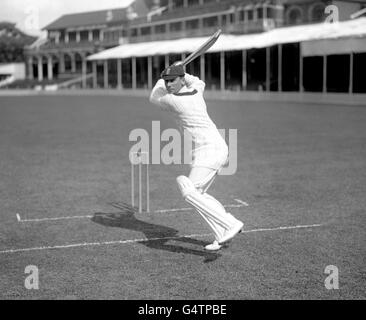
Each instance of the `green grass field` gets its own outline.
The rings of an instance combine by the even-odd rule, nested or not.
[[[233,214],[245,223],[245,231],[236,237],[228,247],[216,253],[205,252],[202,247],[214,238],[205,224],[195,212],[129,213],[110,206],[109,202],[130,201],[130,167],[128,153],[132,144],[128,139],[131,130],[142,127],[151,132],[151,120],[160,120],[162,128],[175,128],[174,121],[142,97],[94,96],[33,96],[29,97],[0,97],[0,299],[270,299],[366,299],[365,261],[366,235],[365,231],[366,181],[366,107],[358,106],[212,101],[208,101],[209,113],[219,128],[238,128],[238,170],[234,176],[219,176],[209,192],[226,205],[237,204],[236,198],[250,205],[230,208]],[[188,166],[152,165],[150,169],[151,210],[188,207],[181,197],[175,182],[176,176],[188,173]],[[25,289],[25,269],[30,264],[39,268],[39,290]],[[325,267],[335,265],[339,271],[339,290],[325,289]]]

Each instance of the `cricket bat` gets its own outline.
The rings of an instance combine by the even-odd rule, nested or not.
[[[209,39],[196,50],[193,52],[183,60],[181,64],[184,66],[185,66],[198,57],[203,54],[211,47],[212,47],[219,37],[221,33],[221,29],[220,29],[214,33]]]

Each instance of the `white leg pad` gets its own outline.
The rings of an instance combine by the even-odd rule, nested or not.
[[[218,171],[212,171],[212,173],[210,174],[204,179],[200,181],[195,182],[194,184],[197,190],[201,192],[201,193],[205,193],[211,185],[215,179],[217,175]]]
[[[220,241],[222,238],[224,234],[226,229],[222,227],[214,221],[208,216],[207,216],[202,212],[196,208],[196,210],[202,217],[205,220],[212,230],[215,236],[216,241]]]
[[[224,208],[217,200],[210,196],[201,194],[194,186],[192,181],[188,178],[184,176],[178,176],[177,181],[178,185],[185,200],[198,210],[200,214],[206,216],[206,218],[210,220],[210,226],[213,224],[218,224],[222,228],[228,230],[232,228],[238,221],[230,214],[228,214]]]

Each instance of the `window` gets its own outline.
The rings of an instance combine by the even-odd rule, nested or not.
[[[179,31],[182,29],[182,25],[181,22],[174,22],[176,23],[171,23],[170,28],[170,29],[172,32]]]
[[[217,16],[212,17],[203,19],[203,26],[206,27],[210,27],[217,26],[218,24],[218,20]]]
[[[104,31],[104,40],[106,41],[110,41],[111,39],[111,32],[109,31]]]
[[[88,41],[88,33],[89,35],[88,31],[81,31],[80,34],[80,41]]]
[[[141,35],[147,35],[151,34],[151,28],[149,27],[142,27],[141,30]]]
[[[263,8],[261,7],[259,8],[257,8],[257,18],[259,19],[263,19]]]
[[[311,8],[309,14],[309,21],[316,22],[320,22],[325,20],[325,8],[323,4],[317,4]]]
[[[248,10],[247,12],[248,16],[248,20],[253,20],[253,11],[252,10]]]
[[[93,30],[92,35],[93,33],[93,40],[99,40],[100,38],[100,30]]]
[[[69,32],[69,42],[76,42],[76,32]]]
[[[227,16],[226,15],[222,15],[221,18],[221,22],[222,26],[225,26],[227,23]]]
[[[199,0],[188,0],[188,7],[199,5]]]
[[[60,36],[59,41],[61,42],[65,42],[65,32],[64,31],[60,31]]]
[[[165,33],[166,31],[166,25],[164,24],[160,25],[156,25],[155,28],[155,33]]]
[[[303,20],[303,13],[301,8],[299,7],[291,7],[287,12],[286,16],[287,24],[293,25],[301,23]]]
[[[136,37],[137,35],[137,28],[133,28],[129,31],[131,32],[131,37]]]
[[[271,7],[267,7],[267,17],[270,18],[274,18],[276,17],[276,13],[275,9]]]
[[[184,0],[173,0],[173,8],[182,8],[184,4]]]
[[[197,19],[193,20],[190,20],[186,22],[186,29],[191,30],[200,28],[199,27],[199,20]]]

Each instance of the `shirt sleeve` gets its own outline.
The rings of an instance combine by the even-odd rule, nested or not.
[[[168,93],[165,87],[165,84],[163,79],[159,79],[156,84],[152,90],[152,91],[149,98],[150,102],[164,109],[165,109],[169,108],[169,104],[167,103]]]
[[[187,73],[185,75],[185,81],[188,88],[193,88],[199,90],[197,91],[203,92],[205,88],[205,82],[202,81],[202,80],[195,76],[191,75]]]

